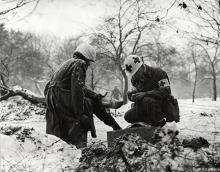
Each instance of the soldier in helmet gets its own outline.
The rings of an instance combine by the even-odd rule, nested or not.
[[[166,72],[159,68],[154,68],[147,65],[143,63],[143,60],[139,56],[135,55],[131,55],[126,58],[124,63],[126,72],[131,78],[131,83],[135,89],[127,93],[128,99],[134,103],[132,108],[126,112],[124,117],[126,121],[130,123],[143,122],[153,126],[163,126],[166,122],[167,116],[166,111],[165,113],[168,100],[171,96],[170,82],[168,76]],[[169,122],[171,122],[170,119],[169,118]],[[176,119],[171,119],[172,121]]]
[[[86,146],[87,138],[87,132],[91,130],[92,137],[96,137],[95,127],[93,120],[93,113],[101,120],[107,125],[111,126],[114,130],[121,129],[121,128],[111,115],[106,111],[105,107],[112,108],[119,108],[124,102],[119,102],[113,103],[109,101],[102,101],[102,96],[86,88],[85,83],[86,75],[86,71],[89,66],[91,62],[93,62],[96,55],[94,48],[90,45],[86,43],[81,43],[76,49],[72,58],[64,62],[53,75],[51,79],[48,83],[45,88],[45,93],[47,106],[46,117],[46,133],[54,135],[69,143],[75,144],[78,148]]]

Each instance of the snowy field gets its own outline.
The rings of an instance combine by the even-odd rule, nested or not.
[[[45,109],[42,107],[38,107],[33,105],[19,97],[11,98],[7,101],[0,102],[0,171],[74,171],[78,164],[79,159],[81,155],[81,150],[76,149],[74,145],[69,145],[54,136],[45,134]],[[180,121],[176,126],[179,131],[179,136],[180,140],[187,138],[200,137],[200,136],[206,139],[211,143],[220,142],[220,101],[214,102],[209,99],[196,99],[195,104],[190,100],[179,100],[180,112]],[[101,142],[106,144],[106,132],[112,130],[111,128],[105,125],[95,117],[96,128],[98,137],[96,139],[92,139],[89,133],[88,145],[90,145],[94,142]],[[124,128],[129,125],[129,124],[124,121],[123,116],[124,112],[130,108],[130,102],[116,111],[112,110],[112,114],[117,114],[116,121]]]
[[[220,142],[220,101],[218,101],[214,102],[207,98],[203,99],[196,99],[194,103],[193,104],[191,99],[178,100],[180,109],[180,121],[176,126],[177,128],[180,132],[180,138],[185,139],[183,138],[196,137],[201,136],[208,140],[210,143],[215,142]],[[99,120],[96,117],[95,122],[96,120],[96,126],[98,138],[96,139],[90,139],[90,142],[95,141],[106,141],[106,136],[107,138],[106,132],[112,130],[111,128],[105,125]],[[129,124],[124,120],[123,115],[130,107],[130,103],[129,103],[116,110],[117,111],[112,110],[112,113],[118,115],[116,116],[120,116],[116,118],[117,121],[121,126],[123,128],[127,127]]]

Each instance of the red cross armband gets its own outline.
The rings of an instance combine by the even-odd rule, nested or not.
[[[165,87],[169,87],[170,85],[168,79],[164,78],[166,79],[162,79],[158,81],[159,88]]]

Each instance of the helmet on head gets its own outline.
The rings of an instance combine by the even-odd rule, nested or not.
[[[127,57],[126,58],[124,62],[125,69],[126,73],[130,75],[131,76],[133,76],[138,70],[142,65],[143,63],[142,59],[138,56],[136,55],[130,55]]]
[[[91,61],[95,62],[94,61],[96,56],[96,52],[94,48],[90,45],[86,43],[83,43],[81,44],[76,48],[75,52],[81,53],[86,59],[86,60]]]

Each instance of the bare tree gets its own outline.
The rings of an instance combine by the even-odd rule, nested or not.
[[[168,45],[167,44],[162,42],[161,39],[161,32],[159,31],[152,33],[152,41],[143,47],[141,47],[141,49],[143,56],[144,61],[146,61],[154,66],[161,68],[163,68],[168,74],[170,79],[175,77],[179,70],[178,69],[180,66],[182,62],[182,60],[179,53],[175,47]]]
[[[198,81],[198,61],[196,52],[193,46],[194,45],[190,46],[191,48],[191,52],[189,53],[191,53],[190,57],[192,58],[192,61],[194,65],[194,71],[195,73],[193,85],[192,98],[192,102],[196,101],[195,100],[195,97],[196,89]]]
[[[217,76],[219,73],[219,71],[217,71],[220,59],[220,54],[219,50],[220,42],[220,4],[219,0],[210,0],[206,1],[200,0],[189,0],[179,4],[189,15],[189,19],[194,25],[196,31],[185,31],[185,33],[189,34],[191,38],[195,41],[197,45],[205,54],[204,59],[207,63],[208,67],[210,67],[210,78],[212,81],[212,87],[213,93],[212,98],[215,102],[217,99]]]
[[[209,65],[209,73],[208,77],[212,80],[212,93],[213,93],[212,98],[215,102],[217,99],[217,75],[218,75],[220,71],[219,72],[218,64],[220,60],[220,55],[219,46],[217,45],[213,45],[210,47],[205,47],[204,45],[200,44],[195,44],[200,47],[205,54],[204,55],[204,60],[207,64],[208,67]]]
[[[154,7],[152,3],[153,2],[141,0],[119,0],[119,7],[116,15],[106,18],[103,24],[98,27],[97,31],[94,35],[97,39],[97,45],[101,53],[105,54],[105,56],[112,60],[115,64],[123,77],[124,88],[123,95],[124,102],[127,102],[126,94],[128,90],[128,78],[123,68],[123,62],[125,57],[130,54],[141,54],[140,49],[141,47],[146,45],[146,42],[150,41],[148,36],[149,30],[153,29],[161,21],[158,17],[159,13],[159,10],[152,11]]]
[[[194,32],[190,31],[188,32],[194,40],[201,42],[203,42],[206,44],[211,44],[220,45],[220,9],[219,0],[206,0],[208,1],[200,0],[186,0],[188,1],[184,2],[184,7],[182,2],[179,5],[184,8],[189,15],[189,19],[195,26]]]
[[[50,60],[53,61],[54,61],[56,66],[59,65],[66,60],[67,60],[73,57],[73,54],[76,48],[81,42],[80,38],[83,36],[78,36],[76,37],[71,37],[63,41],[57,45],[57,47],[54,53],[54,55],[52,59]]]
[[[26,15],[26,16],[31,14],[37,7],[40,1],[41,0],[0,0],[0,19],[1,19],[6,16],[8,17],[10,15],[14,16],[18,14],[19,12],[19,10],[22,10],[25,6],[32,5],[28,7],[32,7],[28,11]]]

